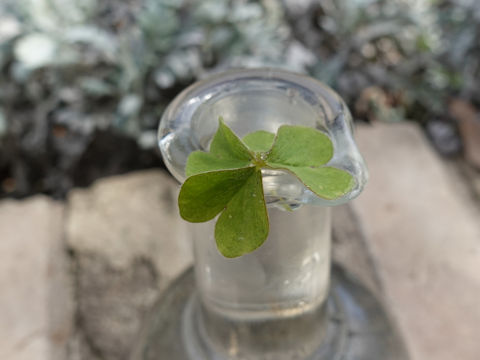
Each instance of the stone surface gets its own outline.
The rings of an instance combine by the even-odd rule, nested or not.
[[[454,359],[475,360],[479,359],[480,306],[480,215],[477,205],[463,188],[463,184],[449,174],[441,159],[430,148],[421,131],[415,124],[405,123],[388,125],[379,123],[371,127],[358,127],[357,138],[360,149],[367,161],[370,171],[370,180],[365,191],[353,204],[365,231],[367,242],[375,262],[387,300],[404,336],[413,360],[450,360]]]
[[[63,243],[63,205],[41,196],[22,201],[4,200],[0,204],[0,360],[56,360],[65,359],[67,341],[71,333],[73,322],[72,285],[69,279],[69,270]]]
[[[89,360],[94,358],[112,360],[126,359],[146,313],[162,290],[191,263],[191,252],[187,239],[185,223],[178,216],[176,198],[179,186],[163,171],[152,170],[104,179],[87,189],[73,191],[68,200],[68,219],[66,227],[67,239],[74,258],[77,289],[77,312],[78,324],[76,336],[71,341],[69,360]]]
[[[187,241],[186,225],[177,214],[176,200],[178,186],[164,171],[145,171],[101,180],[90,188],[73,191],[68,199],[66,233],[72,268],[70,273],[63,241],[63,206],[44,197],[37,197],[22,201],[3,200],[0,205],[0,359],[13,360],[33,359],[104,360],[126,360],[145,315],[157,297],[191,262],[190,246]],[[365,191],[354,203],[354,212],[348,205],[333,209],[333,257],[380,297],[385,297],[407,343],[413,360],[477,360],[480,349],[477,339],[480,331],[480,233],[480,206],[471,199],[480,193],[463,183],[465,177],[457,163],[445,163],[432,151],[419,128],[412,124],[403,123],[394,125],[376,124],[372,127],[360,127],[357,136],[359,146],[369,165],[371,177]],[[74,279],[76,295],[76,328],[72,331],[72,286],[69,275]],[[67,355],[65,344],[72,332]]]

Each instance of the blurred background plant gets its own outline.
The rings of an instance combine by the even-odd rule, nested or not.
[[[407,119],[421,123],[441,153],[453,156],[461,151],[462,142],[457,129],[466,110],[471,118],[480,105],[480,2],[473,0],[258,0],[127,0],[119,2],[112,0],[3,0],[0,4],[0,196],[24,196],[39,192],[62,198],[72,186],[86,186],[98,177],[162,164],[156,150],[156,128],[162,112],[173,97],[190,83],[211,73],[232,67],[275,66],[309,74],[331,85],[346,99],[356,118],[372,121],[399,121]]]

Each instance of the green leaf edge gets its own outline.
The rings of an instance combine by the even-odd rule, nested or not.
[[[272,153],[279,138],[279,135],[282,129],[289,128],[294,128],[307,130],[316,133],[320,134],[328,143],[328,148],[329,152],[328,154],[328,158],[320,164],[303,164],[306,166],[313,166],[317,167],[326,165],[332,159],[334,152],[334,148],[332,140],[331,141],[330,136],[319,130],[318,129],[300,125],[281,125],[277,130],[274,141],[271,148],[266,154],[266,161],[268,161],[274,153]],[[295,164],[287,164],[281,163],[289,166],[294,166],[299,167]]]
[[[282,166],[277,166],[274,164],[266,162],[269,167],[276,170],[283,170],[291,174],[297,178],[305,187],[311,191],[317,196],[322,199],[327,200],[336,200],[343,197],[353,189],[356,184],[354,177],[348,171],[334,167],[328,166],[315,167],[318,168],[331,168],[342,172],[343,173],[348,175],[350,179],[348,186],[344,192],[343,190],[341,195],[332,197],[328,197],[320,194],[316,191],[309,185],[297,174],[292,170],[280,164]],[[288,166],[294,168],[296,166]]]
[[[259,130],[248,134],[243,137],[242,140],[249,149],[256,154],[259,153],[267,153],[272,147],[274,143],[276,135],[273,133],[263,130]],[[262,142],[266,135],[268,137],[267,141],[263,142],[260,146],[262,146],[261,150],[258,148],[259,144],[258,139],[261,139],[263,136]]]
[[[202,177],[213,176],[217,173],[218,174],[234,174],[235,172],[246,171],[252,168],[252,175],[256,167],[250,166],[238,169],[231,169],[215,171],[207,172],[194,175],[186,179],[182,185],[179,193],[177,202],[179,207],[180,216],[185,220],[189,222],[195,223],[199,223],[208,221],[214,218],[223,211],[225,207],[231,199],[235,194],[231,195],[229,200],[225,201],[225,205],[219,206],[217,211],[213,211],[211,215],[203,217],[203,218],[199,216],[189,215],[188,212],[193,212],[190,206],[190,211],[187,211],[188,206],[185,205],[184,197],[188,194],[190,184],[196,180]],[[249,177],[251,174],[245,178],[245,182]],[[199,207],[197,207],[196,210],[197,212]],[[238,187],[241,188],[243,185]],[[208,191],[204,191],[204,193]]]
[[[219,220],[225,213],[226,208],[222,210],[217,221],[215,225],[215,230],[214,235],[217,247],[220,253],[227,258],[234,258],[245,255],[254,251],[264,244],[264,243],[268,237],[270,230],[270,223],[263,188],[263,181],[261,171],[261,169],[256,169],[251,176],[257,176],[259,173],[259,185],[260,197],[262,200],[264,217],[265,221],[265,227],[264,236],[260,236],[258,244],[254,247],[250,248],[246,251],[238,252],[226,252],[227,247],[218,244],[222,241],[219,241],[217,235]],[[247,178],[246,182],[249,180]]]

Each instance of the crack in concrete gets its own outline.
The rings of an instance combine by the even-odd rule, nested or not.
[[[89,335],[87,330],[86,330],[80,309],[79,298],[80,285],[79,272],[79,262],[77,254],[73,249],[69,248],[68,253],[71,265],[73,279],[74,305],[74,329],[71,342],[75,336],[79,342],[80,340],[80,347],[85,346],[87,347],[86,352],[91,354],[100,360],[104,360],[104,356],[101,349],[99,349]],[[69,359],[73,357],[71,346],[68,346],[67,359]],[[81,354],[85,351],[81,349]],[[88,360],[92,359],[84,359]]]

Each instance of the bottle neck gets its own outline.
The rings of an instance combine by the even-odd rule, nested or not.
[[[229,353],[233,347],[237,346],[245,351],[253,351],[246,358],[255,359],[255,347],[260,344],[264,349],[275,352],[280,348],[274,341],[279,336],[252,337],[259,329],[271,333],[281,331],[282,327],[310,328],[310,336],[304,337],[304,331],[291,331],[298,336],[290,345],[291,351],[295,352],[297,348],[305,350],[311,344],[319,344],[319,338],[323,332],[323,308],[328,293],[330,273],[330,250],[331,242],[330,219],[330,209],[326,207],[303,206],[293,211],[286,211],[273,207],[269,207],[270,233],[265,243],[258,249],[251,253],[235,259],[224,258],[218,251],[213,237],[214,222],[206,223],[200,230],[198,223],[192,229],[195,252],[195,268],[198,294],[202,314],[198,316],[206,335],[215,346],[223,348],[223,352]],[[226,329],[231,335],[231,340],[225,339]],[[247,326],[251,331],[244,331]]]

